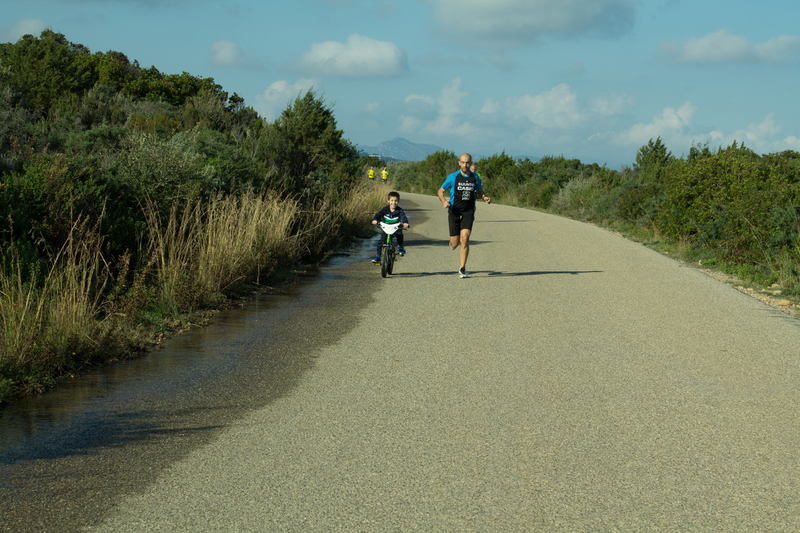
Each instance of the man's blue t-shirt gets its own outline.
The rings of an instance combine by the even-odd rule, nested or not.
[[[460,170],[453,173],[447,177],[441,188],[445,190],[450,190],[450,198],[451,210],[455,212],[467,212],[475,210],[475,191],[482,190],[482,184],[480,179],[475,173],[471,172],[464,176]]]

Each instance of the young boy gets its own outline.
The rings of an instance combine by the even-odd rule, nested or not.
[[[379,221],[383,221],[387,223],[393,223],[402,222],[402,228],[408,228],[409,226],[408,219],[403,209],[398,206],[400,197],[398,192],[393,191],[388,194],[387,203],[389,204],[377,212],[373,219],[372,224],[377,225]],[[381,230],[381,237],[378,243],[377,256],[371,261],[376,264],[380,264],[380,254],[382,246],[386,242],[387,236],[385,232]],[[398,254],[401,256],[405,255],[405,251],[403,247],[403,234],[401,228],[394,234],[398,244]]]

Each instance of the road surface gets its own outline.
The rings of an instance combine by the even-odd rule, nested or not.
[[[255,407],[236,412],[209,437],[153,472],[144,485],[118,492],[82,525],[91,531],[800,531],[800,322],[693,269],[602,229],[538,212],[498,205],[478,206],[466,279],[457,276],[458,252],[448,249],[446,214],[437,198],[402,194],[413,227],[406,237],[407,256],[397,261],[395,275],[383,280],[368,251],[338,283],[362,303],[345,309],[332,304],[328,313],[351,324],[326,340],[324,320],[303,324],[316,339],[305,355],[314,361],[286,390]],[[241,349],[271,351],[271,346],[249,344]],[[46,457],[34,462],[44,469]]]

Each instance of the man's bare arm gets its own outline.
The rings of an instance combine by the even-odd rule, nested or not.
[[[450,205],[449,199],[445,199],[445,189],[441,188],[438,191],[438,195],[440,199],[440,200],[445,208],[449,207]]]

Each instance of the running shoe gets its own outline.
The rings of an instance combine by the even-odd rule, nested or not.
[[[468,276],[468,275],[464,267],[461,267],[458,272],[461,278],[467,278]]]
[[[372,259],[372,263],[376,264],[380,264],[381,260],[380,254],[378,254]]]
[[[398,246],[398,255],[403,256],[406,254],[406,253],[403,247],[402,246]]]

